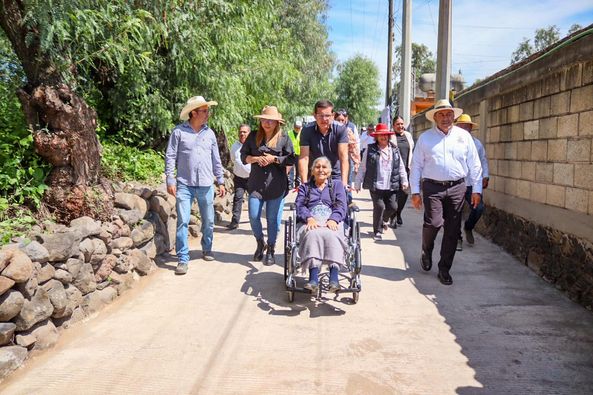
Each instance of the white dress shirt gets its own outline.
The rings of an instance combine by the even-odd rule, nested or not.
[[[489,178],[489,171],[488,160],[487,158],[485,149],[483,145],[480,141],[480,140],[475,137],[473,137],[473,139],[477,149],[480,161],[482,168],[482,178]]]
[[[479,156],[472,136],[466,131],[456,126],[452,127],[446,135],[435,126],[420,135],[415,147],[410,175],[410,186],[412,194],[420,193],[421,187],[421,179],[426,178],[441,181],[454,181],[465,178],[471,181],[473,193],[482,193],[482,169]]]
[[[251,164],[243,164],[241,157],[241,149],[242,145],[238,140],[231,146],[231,156],[233,160],[233,173],[237,176],[243,178],[249,178],[251,168]]]

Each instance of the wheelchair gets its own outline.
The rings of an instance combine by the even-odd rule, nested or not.
[[[347,239],[347,245],[345,253],[346,271],[341,270],[339,274],[340,288],[336,293],[352,293],[353,302],[357,303],[359,299],[359,294],[362,288],[360,273],[362,268],[360,236],[360,229],[356,218],[360,208],[354,204],[350,204],[348,208],[348,215],[344,222],[344,232]],[[303,224],[296,224],[296,207],[295,203],[286,203],[284,209],[290,211],[290,215],[285,222],[284,237],[284,279],[289,302],[293,303],[296,292],[311,294],[313,292],[301,286],[297,285],[297,279],[301,282],[302,279],[297,278],[297,273],[301,266],[299,254],[299,240],[297,240],[297,227],[304,226]],[[321,298],[322,294],[329,291],[329,275],[328,271],[322,271],[319,276],[319,286],[314,296]],[[347,282],[347,286],[343,285]]]

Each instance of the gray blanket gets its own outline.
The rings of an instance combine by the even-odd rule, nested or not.
[[[333,231],[324,226],[308,231],[304,225],[297,230],[297,236],[299,240],[299,255],[301,259],[301,268],[304,273],[309,267],[319,267],[324,263],[333,266],[345,267],[345,252],[347,249],[347,242],[344,234],[343,223],[339,223],[338,230]]]

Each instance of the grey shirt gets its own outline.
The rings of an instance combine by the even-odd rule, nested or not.
[[[220,186],[224,183],[223,170],[216,137],[213,131],[205,124],[198,133],[188,124],[188,121],[176,126],[172,132],[167,147],[165,161],[165,174],[167,178],[167,185],[174,185],[178,182],[188,186],[201,186],[199,187],[211,186],[215,179]],[[175,168],[177,172],[175,177]]]

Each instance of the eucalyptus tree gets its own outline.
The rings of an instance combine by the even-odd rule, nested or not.
[[[345,63],[338,66],[338,77],[336,81],[336,107],[344,107],[348,109],[349,115],[353,122],[360,124],[364,124],[374,122],[378,114],[376,107],[381,94],[379,83],[379,72],[377,67],[373,61],[361,55],[357,55],[345,62]]]

